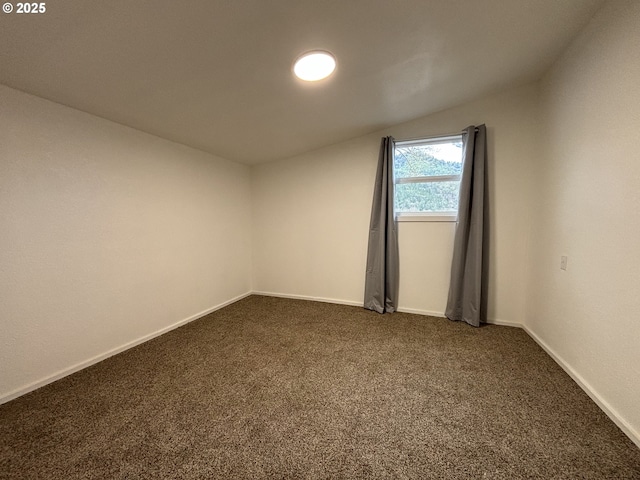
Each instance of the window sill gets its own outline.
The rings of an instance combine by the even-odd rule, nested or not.
[[[453,222],[453,223],[457,222],[457,214],[437,213],[401,213],[396,215],[397,222]]]

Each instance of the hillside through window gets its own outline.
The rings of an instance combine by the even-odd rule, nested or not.
[[[415,218],[426,220],[434,219],[441,220],[453,220],[457,217],[460,181],[462,170],[462,135],[438,137],[421,140],[396,143],[394,155],[395,209],[399,220]]]

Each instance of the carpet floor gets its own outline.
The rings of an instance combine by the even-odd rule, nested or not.
[[[640,451],[564,372],[522,329],[490,325],[478,329],[444,319],[407,314],[379,315],[357,307],[257,296],[251,296],[180,328],[0,406],[0,479],[104,479],[299,478],[303,479],[366,478],[475,479],[640,479]]]

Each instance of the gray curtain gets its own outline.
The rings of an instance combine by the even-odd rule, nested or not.
[[[375,183],[370,225],[367,261],[365,286],[364,307],[379,313],[394,312],[397,308],[399,276],[399,261],[397,231],[397,224],[394,213],[394,188],[393,169],[394,141],[393,137],[382,137]]]
[[[450,285],[447,306],[445,312],[446,317],[452,320],[465,322],[476,327],[482,322],[486,322],[487,302],[489,228],[488,217],[488,200],[486,158],[486,128],[484,124],[478,127],[470,126],[465,131],[463,136],[464,152],[464,161],[460,187],[460,198],[457,227],[455,235]]]

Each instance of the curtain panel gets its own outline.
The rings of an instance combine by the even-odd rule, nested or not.
[[[394,213],[394,192],[393,159],[395,144],[393,137],[384,137],[381,142],[374,191],[370,223],[366,272],[364,302],[364,308],[380,313],[393,312],[397,309],[399,278],[399,259],[397,229],[397,224]]]
[[[486,158],[486,125],[468,127],[463,134],[464,160],[460,186],[460,195],[457,226],[455,234],[450,285],[447,306],[445,312],[446,317],[452,320],[465,322],[476,327],[486,321],[487,314],[488,260],[489,238],[489,219]]]

